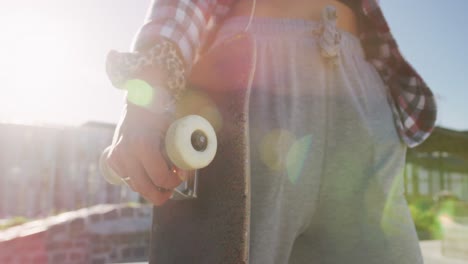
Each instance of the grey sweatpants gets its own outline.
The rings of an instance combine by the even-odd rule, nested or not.
[[[318,27],[317,22],[293,19],[255,18],[249,29],[256,39],[257,51],[257,64],[250,101],[250,137],[252,185],[250,245],[250,264],[303,264],[307,263],[336,264],[346,263],[413,264],[423,263],[413,223],[403,194],[402,177],[406,148],[400,141],[394,126],[385,86],[375,69],[365,60],[360,41],[350,33],[342,32],[338,65],[332,66],[321,55],[317,43],[317,36],[311,32]],[[248,21],[247,17],[235,17],[226,21],[218,34],[215,44],[243,30]]]

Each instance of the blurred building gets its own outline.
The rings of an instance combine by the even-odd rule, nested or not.
[[[407,155],[407,164],[405,170],[405,191],[408,196],[428,196],[433,197],[443,192],[450,193],[460,199],[468,202],[468,131],[456,131],[443,128],[437,127],[429,138],[421,145],[413,149],[409,149]]]
[[[98,167],[99,156],[103,149],[111,143],[114,125],[99,123],[88,123],[79,127],[55,127],[9,124],[0,124],[0,218],[15,216],[35,217],[48,215],[102,203],[117,203],[129,201],[138,201],[138,196],[124,187],[109,185],[101,176]]]

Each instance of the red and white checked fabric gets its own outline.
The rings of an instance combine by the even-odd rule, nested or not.
[[[189,69],[194,59],[196,52],[201,45],[208,32],[208,28],[225,17],[228,13],[232,4],[236,0],[153,0],[145,23],[138,33],[133,45],[133,50],[143,50],[151,46],[158,38],[163,37],[170,39],[178,46],[186,62]]]
[[[397,44],[391,32],[387,22],[376,0],[361,0],[361,34],[360,38],[368,60],[373,64],[388,87],[390,103],[394,114],[395,124],[402,140],[410,147],[414,147],[418,145],[428,138],[434,128],[436,119],[437,111],[436,102],[432,92],[417,72],[404,58],[400,52]]]
[[[373,64],[388,87],[390,105],[392,106],[396,127],[403,142],[410,147],[415,147],[424,141],[431,133],[435,125],[437,109],[433,94],[420,76],[403,57],[400,52],[386,20],[381,10],[377,0],[359,0],[360,4],[357,13],[361,28],[360,38],[368,61]],[[219,23],[228,15],[231,7],[237,0],[152,0],[151,7],[145,23],[139,31],[133,45],[133,50],[143,50],[151,46],[158,38],[163,37],[173,41],[179,48],[189,70],[198,50],[202,45],[209,31],[210,26]]]

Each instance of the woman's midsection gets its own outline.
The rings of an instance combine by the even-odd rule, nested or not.
[[[319,21],[321,17],[321,13],[324,7],[328,5],[332,5],[336,7],[338,16],[337,23],[338,28],[349,32],[357,36],[359,35],[358,21],[356,15],[350,7],[336,0],[266,0],[257,0],[254,16],[259,17],[282,18],[293,18]],[[231,16],[249,16],[252,9],[253,0],[249,1],[237,1],[232,11]]]
[[[347,74],[346,68],[356,65],[356,63],[363,64],[365,59],[360,41],[354,34],[343,32],[340,39],[339,50],[339,64],[334,67],[329,67],[327,58],[323,57],[318,43],[320,36],[316,33],[320,26],[317,21],[307,20],[300,18],[276,18],[258,17],[251,22],[248,32],[254,36],[256,51],[256,60],[255,77],[252,84],[253,89],[268,93],[293,97],[311,96],[317,99],[324,96],[330,91],[324,86],[326,79],[347,78],[343,76],[334,76],[339,73]],[[227,18],[219,29],[216,39],[211,48],[216,49],[224,42],[234,38],[244,30],[249,21],[249,16],[238,16]]]

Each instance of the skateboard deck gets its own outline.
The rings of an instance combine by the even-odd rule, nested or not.
[[[193,66],[190,82],[190,90],[205,95],[212,104],[210,111],[198,109],[196,113],[214,124],[218,140],[218,149],[214,160],[205,168],[198,171],[197,198],[185,200],[169,200],[162,206],[154,207],[153,216],[153,224],[151,235],[149,264],[188,263],[224,263],[248,263],[250,208],[250,178],[248,120],[249,97],[255,62],[255,41],[246,34],[240,34],[219,45],[204,55],[202,59]],[[198,105],[189,98],[180,100],[184,103],[181,108]],[[213,120],[214,115],[219,120]]]

